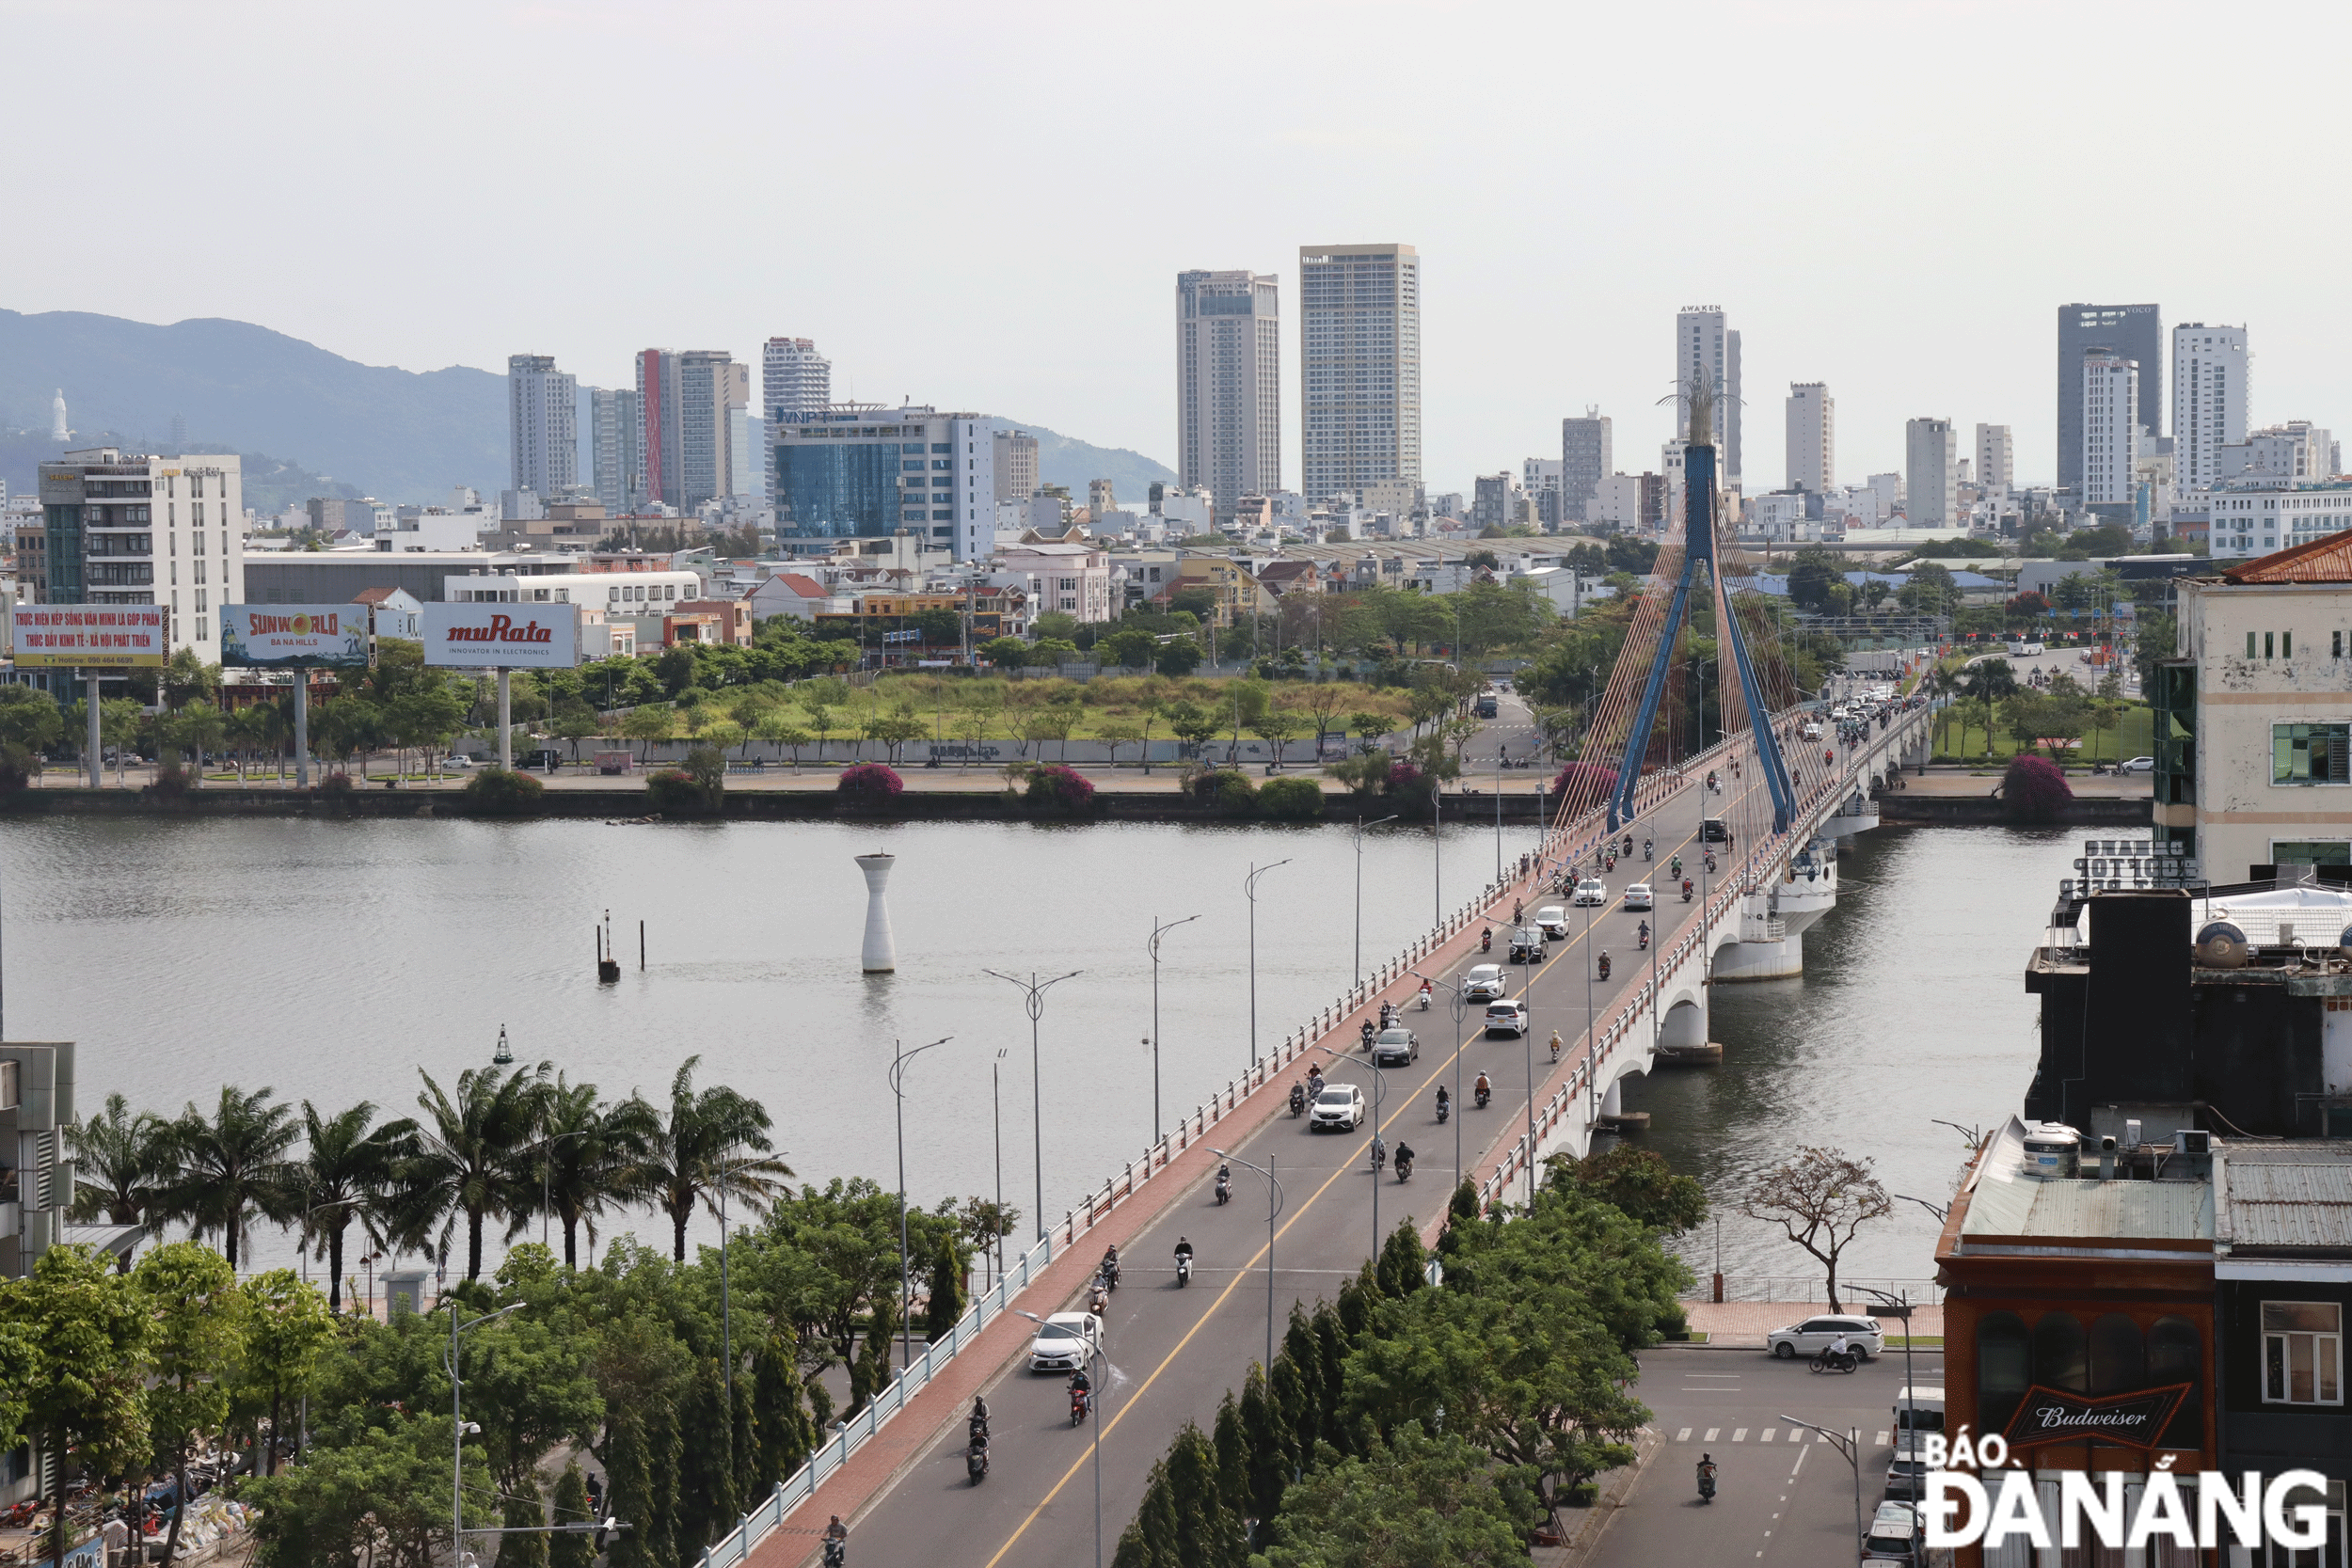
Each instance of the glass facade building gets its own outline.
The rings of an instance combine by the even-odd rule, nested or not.
[[[834,404],[817,410],[771,410],[775,431],[771,467],[779,539],[885,537],[905,530],[963,560],[984,555],[994,546],[996,420],[972,413],[942,414],[927,406],[881,407]]]
[[[926,510],[900,506],[900,479],[903,444],[913,453],[924,454],[926,443],[822,441],[779,442],[775,473],[776,524],[779,533],[801,538],[891,535],[898,527],[929,522]]]

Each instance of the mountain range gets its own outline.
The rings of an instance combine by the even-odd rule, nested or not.
[[[0,309],[0,477],[14,494],[33,487],[36,464],[71,445],[116,444],[170,452],[176,421],[184,421],[185,450],[244,453],[248,505],[262,512],[314,495],[371,495],[382,500],[439,502],[458,484],[494,496],[509,477],[505,376],[462,365],[423,372],[363,364],[262,325],[218,318],[197,318],[165,325],[87,312],[24,313]],[[1068,486],[1083,503],[1090,479],[1110,479],[1123,503],[1141,503],[1149,483],[1175,479],[1166,467],[1132,450],[1102,448],[1014,420],[1039,438],[1041,477]],[[61,388],[68,404],[72,443],[51,441],[51,399]]]

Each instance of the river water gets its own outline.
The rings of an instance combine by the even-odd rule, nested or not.
[[[79,1041],[79,1108],[91,1115],[110,1089],[165,1114],[232,1083],[334,1111],[365,1098],[392,1114],[414,1114],[421,1069],[442,1082],[488,1060],[502,1025],[520,1064],[548,1060],[572,1080],[660,1099],[682,1058],[700,1053],[699,1084],[728,1083],[770,1107],[779,1147],[803,1181],[861,1174],[896,1184],[890,1051],[954,1036],[910,1069],[905,1115],[908,1189],[918,1201],[994,1192],[999,1125],[1006,1199],[1035,1211],[1029,1026],[1019,992],[983,970],[1079,975],[1050,990],[1040,1036],[1045,1212],[1057,1218],[1152,1136],[1151,920],[1201,916],[1163,941],[1160,1073],[1166,1118],[1193,1107],[1250,1060],[1249,865],[1289,861],[1258,882],[1256,983],[1259,1040],[1269,1045],[1346,986],[1355,944],[1357,856],[1347,830],[1156,826],[493,823],[392,821],[58,819],[0,823],[7,1037]],[[1839,907],[1809,933],[1804,979],[1716,989],[1713,1037],[1727,1046],[1725,1066],[1629,1084],[1627,1106],[1655,1113],[1649,1141],[1718,1196],[1727,1272],[1800,1276],[1811,1264],[1722,1200],[1798,1143],[1821,1143],[1876,1159],[1891,1189],[1944,1202],[1963,1155],[1957,1135],[1929,1119],[1990,1122],[2019,1103],[2035,1060],[2034,1008],[2019,976],[2073,845],[2063,834],[1940,828],[1879,831],[1847,851]],[[1435,856],[1426,829],[1368,831],[1362,846],[1362,954],[1375,965],[1431,924],[1433,867],[1450,908],[1495,872],[1495,830],[1451,827]],[[1851,1269],[1878,1276],[1930,1275],[1933,1221],[1901,1204],[1854,1245]],[[889,977],[860,974],[864,885],[851,857],[880,847],[898,857],[889,893],[900,969]],[[609,909],[625,965],[620,985],[595,983],[594,927]],[[257,1264],[292,1261],[292,1243],[266,1231],[254,1238]],[[640,1214],[607,1223],[660,1245],[667,1227]],[[1505,855],[1532,847],[1532,830],[1504,829]],[[1692,1261],[1712,1268],[1712,1230]],[[1001,1118],[991,1099],[1001,1052]]]

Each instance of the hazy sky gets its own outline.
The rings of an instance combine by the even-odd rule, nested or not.
[[[1425,482],[1438,490],[1559,449],[1558,419],[1592,404],[1614,417],[1619,468],[1656,467],[1678,306],[1721,303],[1744,334],[1748,488],[1780,483],[1786,384],[1825,379],[1836,400],[1838,478],[1900,467],[1906,418],[2011,423],[2023,479],[2054,473],[2054,308],[2062,301],[2160,302],[2165,318],[2249,325],[2255,422],[2307,417],[2346,433],[2344,177],[2345,7],[2281,5],[2245,14],[2172,3],[1393,4],[1388,2],[1144,5],[407,0],[396,7],[0,0],[11,112],[0,306],[254,321],[373,364],[501,368],[510,351],[548,352],[587,382],[624,385],[637,347],[726,347],[753,363],[767,335],[811,336],[835,363],[835,395],[981,408],[1173,462],[1173,274],[1186,267],[1270,269],[1282,277],[1284,483],[1297,481],[1295,260],[1300,245],[1402,240],[1423,257]]]

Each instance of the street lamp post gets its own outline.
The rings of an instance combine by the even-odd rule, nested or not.
[[[1159,997],[1160,942],[1166,932],[1201,917],[1196,915],[1162,925],[1153,915],[1154,926],[1147,944],[1152,963],[1152,1040],[1153,1081],[1153,1145],[1157,1146],[1163,1135],[1160,1085],[1160,1017]]]
[[[1073,972],[1043,982],[1038,981],[1034,970],[1027,980],[992,970],[983,970],[985,974],[1007,981],[1024,991],[1025,1006],[1032,1027],[1033,1108],[1036,1169],[1037,1240],[1043,1240],[1046,1234],[1045,1216],[1042,1201],[1041,1120],[1041,1072],[1040,1065],[1039,1029],[1045,993],[1050,988],[1084,972]]]
[[[1355,913],[1354,976],[1356,984],[1360,986],[1361,978],[1361,849],[1364,832],[1369,827],[1376,827],[1397,819],[1395,813],[1368,824],[1359,816],[1353,832],[1356,862],[1355,893]]]
[[[1276,1220],[1283,1202],[1282,1189],[1273,1171],[1271,1153],[1268,1165],[1263,1167],[1223,1149],[1212,1148],[1212,1151],[1221,1159],[1239,1164],[1264,1178],[1269,1182],[1268,1240],[1266,1259],[1267,1291],[1265,1367],[1270,1370],[1273,1357],[1275,1307],[1275,1271]]]
[[[451,1336],[448,1355],[448,1369],[453,1389],[453,1563],[458,1568],[464,1565],[462,1511],[462,1445],[468,1424],[462,1419],[462,1380],[459,1374],[459,1335],[483,1323],[518,1309],[526,1304],[519,1302],[462,1323],[459,1318],[459,1304],[453,1296],[447,1301],[451,1316]]]
[[[1259,1060],[1256,1003],[1255,889],[1258,879],[1269,871],[1292,863],[1288,858],[1263,867],[1252,864],[1245,879],[1245,891],[1249,903],[1249,979],[1250,1062],[1254,1069]]]
[[[1849,1463],[1854,1474],[1854,1524],[1857,1551],[1864,1538],[1862,1527],[1862,1488],[1859,1463],[1859,1433],[1851,1429],[1841,1433],[1783,1415],[1779,1418],[1793,1427],[1814,1431],[1832,1443]]]
[[[900,1245],[902,1373],[911,1362],[911,1338],[907,1322],[911,1306],[911,1282],[909,1262],[903,1131],[904,1075],[909,1064],[920,1053],[954,1038],[951,1035],[907,1052],[900,1049],[900,1043],[894,1038],[894,1058],[887,1074],[896,1103],[898,1134],[898,1221]]]
[[[1009,1048],[999,1048],[992,1066],[992,1100],[994,1132],[994,1180],[996,1213],[993,1223],[995,1275],[1000,1283],[1004,1277],[1003,1227],[1003,1190],[1000,1078],[1002,1063]]]
[[[1108,1366],[1098,1338],[1089,1338],[1086,1349],[1089,1363],[1094,1370],[1093,1380],[1097,1392],[1094,1433],[1092,1441],[1095,1501],[1095,1551],[1096,1568],[1103,1568],[1103,1521],[1101,1497],[1101,1444],[1105,1423],[1106,1410],[1101,1407],[1101,1396],[1107,1393],[1106,1379],[1102,1375]],[[1038,1314],[1018,1308],[1012,1308],[1020,1315],[1041,1324],[1046,1321]]]
[[[1452,981],[1429,976],[1413,970],[1412,974],[1425,983],[1444,986],[1450,994],[1450,1009],[1455,1024],[1455,1050],[1454,1055],[1453,1106],[1448,1116],[1454,1128],[1454,1165],[1457,1186],[1466,1175],[1462,1166],[1461,1090],[1461,1064],[1466,1050],[1463,1026],[1469,1005],[1461,986]]]
[[[1895,1458],[1901,1462],[1908,1446],[1915,1467],[1915,1477],[1925,1474],[1918,1458],[1918,1429],[1915,1393],[1916,1387],[1913,1372],[1911,1310],[1907,1290],[1892,1294],[1873,1288],[1857,1286],[1858,1291],[1898,1309],[1904,1324],[1904,1408],[1901,1418],[1902,1430],[1896,1434]],[[1913,1558],[1916,1557],[1915,1541]]]
[[[1385,1102],[1385,1075],[1375,1061],[1368,1059],[1365,1064],[1374,1075],[1375,1083],[1375,1108],[1373,1116],[1373,1137],[1376,1145],[1382,1141],[1382,1112]],[[1373,1238],[1372,1256],[1376,1264],[1381,1246],[1381,1235],[1379,1224],[1379,1170],[1376,1165],[1373,1170],[1372,1234]],[[1325,1045],[1317,1044],[1313,1048],[1332,1057],[1336,1062],[1345,1065],[1349,1059],[1346,1055]]]

